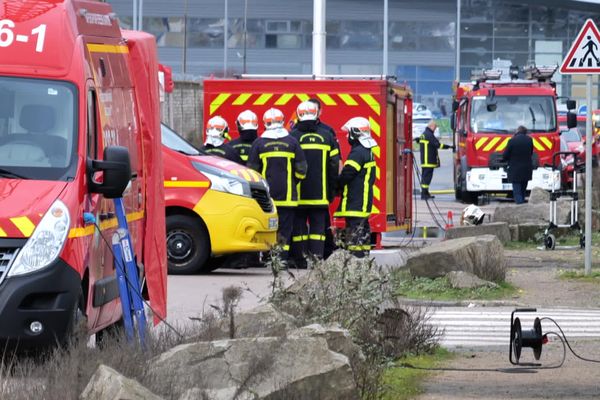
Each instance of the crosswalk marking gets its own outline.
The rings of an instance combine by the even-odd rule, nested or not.
[[[510,326],[510,316],[514,308],[498,307],[484,309],[480,308],[473,309],[461,307],[443,307],[431,311],[428,323],[439,328],[444,332],[440,340],[440,344],[446,347],[463,347],[500,346],[509,344]],[[600,309],[574,309],[540,308],[536,313],[517,313],[514,317],[519,317],[524,330],[531,329],[535,318],[549,317],[555,320],[562,328],[568,339],[585,338],[600,338]],[[544,333],[551,331],[558,331],[555,325],[545,319],[542,323],[542,329]]]

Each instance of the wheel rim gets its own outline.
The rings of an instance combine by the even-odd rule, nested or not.
[[[168,232],[167,236],[167,251],[168,259],[175,264],[180,264],[184,263],[190,259],[192,254],[193,254],[194,244],[192,236],[188,232],[181,230],[176,230]]]

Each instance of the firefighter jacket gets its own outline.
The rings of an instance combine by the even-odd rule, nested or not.
[[[247,164],[248,158],[252,144],[257,137],[257,130],[242,130],[239,137],[230,142],[231,145],[237,153],[240,158],[243,162],[243,164]]]
[[[437,168],[440,166],[440,162],[438,153],[438,149],[443,149],[451,147],[442,143],[436,138],[432,130],[428,127],[427,127],[419,138],[421,163],[421,168]]]
[[[339,180],[339,185],[342,191],[342,197],[338,209],[333,216],[340,217],[359,217],[363,218],[367,217],[371,214],[373,202],[373,188],[376,177],[376,164],[372,150],[366,148],[357,142],[353,144],[348,158],[344,164]]]
[[[262,174],[270,186],[270,194],[276,206],[281,207],[297,207],[297,185],[299,181],[305,178],[307,170],[306,159],[298,141],[283,128],[279,128],[265,131],[262,136],[253,143],[248,159],[247,166]]]
[[[299,185],[298,202],[298,206],[319,207],[328,207],[331,199],[333,199],[335,179],[337,175],[339,162],[339,145],[336,139],[332,136],[330,132],[322,128],[314,121],[301,121],[294,126],[291,135],[298,140],[306,158],[308,169],[306,177]]]
[[[205,145],[202,149],[205,152],[210,155],[220,156],[221,157],[237,163],[244,164],[240,158],[237,153],[233,148],[230,143],[224,143],[220,146],[216,147],[210,144]]]

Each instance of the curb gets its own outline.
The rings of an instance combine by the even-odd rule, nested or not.
[[[452,301],[430,300],[422,300],[405,298],[397,298],[399,304],[424,307],[467,307],[472,308],[495,307],[527,307],[528,305],[514,301],[506,300],[492,300],[488,301],[484,300],[468,300]],[[394,306],[390,304],[391,308]]]

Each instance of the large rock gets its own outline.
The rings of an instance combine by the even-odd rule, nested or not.
[[[234,323],[235,327],[234,338],[267,337],[284,336],[288,330],[295,329],[297,325],[294,317],[277,309],[273,304],[267,302],[267,304],[259,306],[250,310],[240,312],[235,314]],[[219,326],[221,331],[220,338],[229,338],[229,319],[220,321]]]
[[[434,278],[441,277],[451,271],[464,271],[472,273],[483,279],[493,281],[501,281],[505,279],[506,269],[506,264],[503,245],[495,235],[483,235],[478,237],[461,238],[444,241],[422,249],[409,255],[407,262],[407,266],[413,276]]]
[[[492,282],[481,279],[475,275],[468,272],[462,271],[452,271],[446,274],[446,276],[450,284],[453,288],[460,289],[470,289],[482,287],[486,287],[495,288],[499,286]]]
[[[113,369],[104,365],[100,365],[96,371],[92,376],[88,384],[80,396],[80,400],[119,400],[123,399],[132,400],[160,400],[162,398],[154,394],[134,380],[125,377]]]
[[[522,204],[501,204],[496,207],[493,217],[494,222],[504,222],[511,224],[536,223],[541,224],[548,223],[549,219],[549,203],[526,203]],[[570,201],[565,198],[560,198],[557,202],[557,223],[562,224],[570,223]]]
[[[475,237],[487,234],[495,235],[503,244],[508,243],[511,239],[511,235],[508,223],[504,222],[494,222],[486,224],[471,226],[473,225],[458,226],[448,229],[445,234],[445,239],[454,239],[466,237]]]
[[[323,326],[319,324],[312,324],[291,331],[288,333],[288,337],[316,337],[325,339],[330,350],[344,355],[348,357],[353,366],[356,361],[364,360],[364,356],[359,346],[355,343],[353,341],[349,331],[343,328],[338,324]]]
[[[245,395],[249,393],[254,394],[254,399],[277,399],[282,398],[299,399],[359,399],[348,357],[329,350],[326,339],[317,337],[290,337],[286,338],[262,337],[192,343],[178,346],[160,355],[150,362],[150,372],[155,379],[161,379],[161,375],[174,377],[173,387],[183,388],[188,387],[198,387],[214,399],[222,399],[235,388]]]
[[[550,193],[547,191],[539,187],[534,187],[530,192],[529,198],[528,199],[528,203],[531,204],[548,204],[550,200]]]

